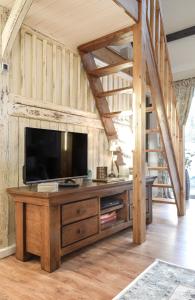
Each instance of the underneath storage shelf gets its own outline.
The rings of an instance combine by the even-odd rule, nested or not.
[[[103,224],[101,224],[101,231],[103,231],[107,229],[109,229],[113,227],[117,226],[123,223],[125,223],[125,220],[115,220],[115,221]]]
[[[123,203],[115,206],[113,206],[109,207],[101,210],[100,214],[102,215],[110,212],[118,210],[124,208],[124,204]]]

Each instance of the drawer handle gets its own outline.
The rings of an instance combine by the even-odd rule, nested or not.
[[[79,228],[77,231],[77,234],[84,234],[85,232],[84,228],[83,230]]]
[[[76,211],[78,215],[85,213],[85,209],[78,208]]]

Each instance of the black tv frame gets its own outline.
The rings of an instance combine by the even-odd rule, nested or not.
[[[27,181],[26,178],[26,165],[25,163],[27,158],[25,148],[26,150],[26,130],[29,128],[29,129],[48,130],[59,132],[76,133],[81,134],[85,134],[87,137],[87,171],[88,169],[88,134],[86,133],[74,132],[70,131],[66,131],[49,129],[37,128],[31,127],[25,127],[24,130],[24,163],[22,172],[23,174],[23,183],[26,185],[30,185],[49,182],[69,182],[69,181],[73,183],[74,181],[74,179],[78,179],[87,178],[88,176],[88,174],[80,176],[64,177],[42,180]]]

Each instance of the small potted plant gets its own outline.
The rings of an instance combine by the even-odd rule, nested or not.
[[[192,159],[195,155],[195,153],[193,152],[185,152],[185,180],[186,196],[186,200],[189,200],[190,196],[190,180],[189,171],[191,167]]]

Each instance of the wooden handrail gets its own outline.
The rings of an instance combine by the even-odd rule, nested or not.
[[[178,172],[181,186],[181,190],[180,191],[183,196],[183,189],[184,191],[183,182],[184,182],[183,169],[181,171],[181,161],[183,161],[183,151],[181,151],[181,141],[184,137],[180,135],[183,131],[180,125],[177,109],[177,106],[175,92],[173,86],[173,77],[171,67],[170,59],[167,46],[167,42],[163,24],[163,20],[161,14],[159,0],[146,0],[146,22],[150,36],[150,40],[152,44],[154,55],[153,59],[155,60],[160,80],[161,88],[163,96],[163,102],[166,114],[166,116],[170,133],[170,142],[173,147],[176,166],[176,172]],[[179,212],[182,214],[185,212]]]

